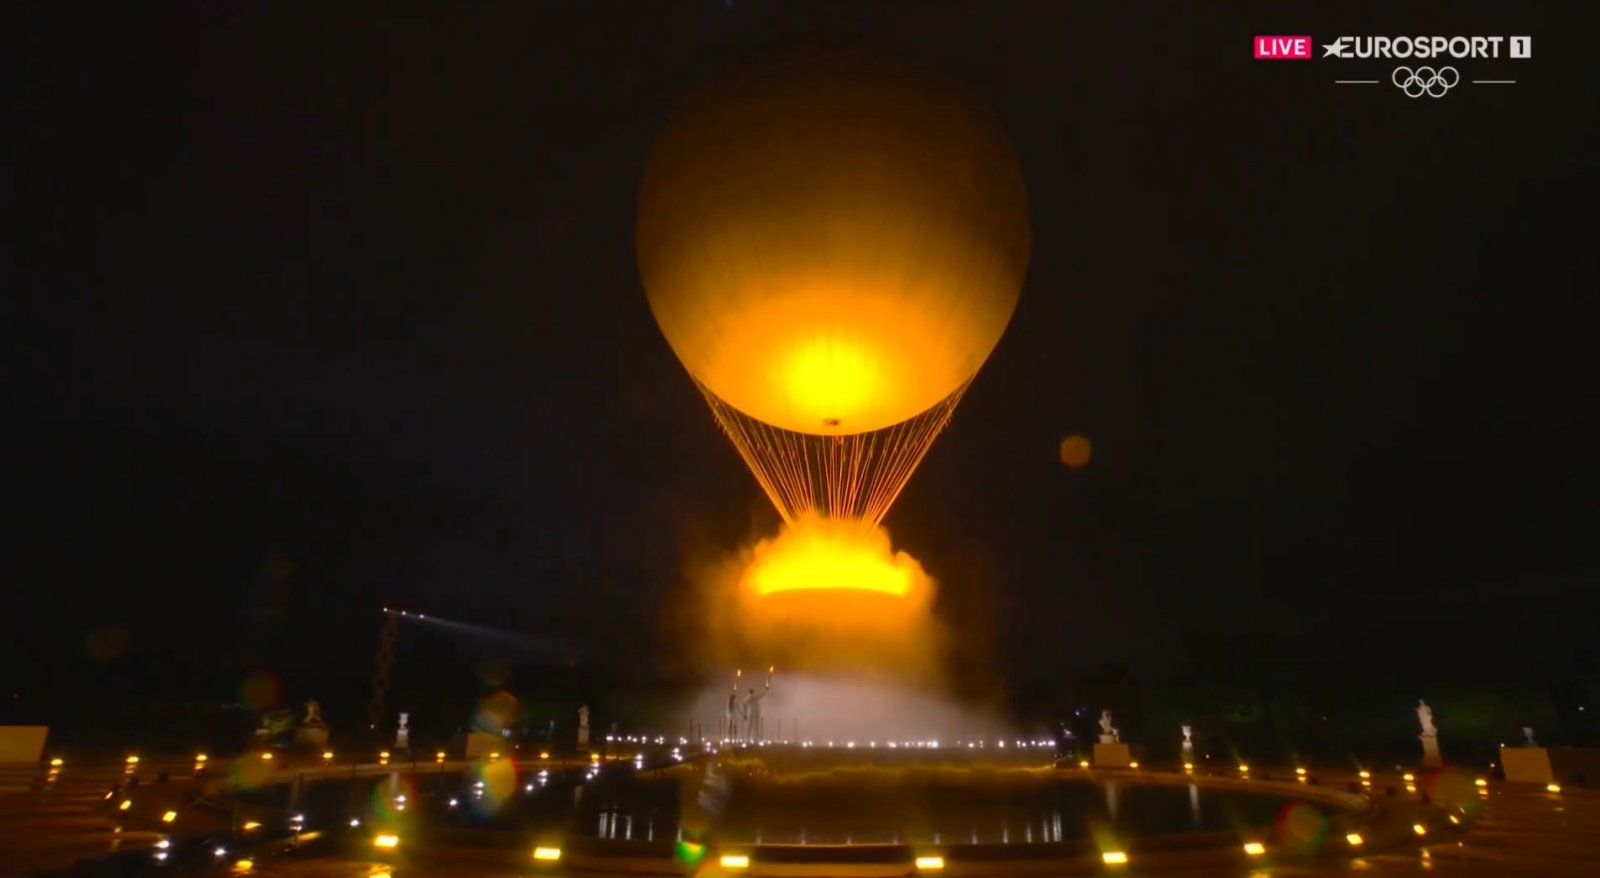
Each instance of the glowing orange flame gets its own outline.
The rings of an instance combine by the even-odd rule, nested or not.
[[[837,589],[860,590],[903,596],[910,595],[922,574],[920,565],[906,554],[893,552],[886,532],[861,522],[807,516],[757,548],[756,555],[745,575],[746,588],[757,595],[764,596],[786,591]]]

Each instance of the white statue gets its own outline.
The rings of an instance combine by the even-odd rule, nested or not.
[[[409,745],[409,737],[408,722],[409,714],[403,712],[399,714],[399,722],[396,737],[395,748],[407,748]]]
[[[1421,727],[1421,734],[1424,736],[1437,736],[1437,730],[1433,722],[1433,712],[1431,707],[1423,700],[1419,699],[1418,705],[1416,711]]]
[[[1102,743],[1116,743],[1119,739],[1119,730],[1113,726],[1112,713],[1110,709],[1103,709],[1099,719],[1099,723],[1101,730],[1100,739]]]
[[[577,741],[579,748],[587,746],[590,737],[589,714],[589,708],[585,705],[580,705],[578,712],[578,728]]]
[[[302,720],[301,724],[305,726],[316,727],[324,726],[325,722],[322,717],[320,711],[320,704],[315,700],[307,700],[305,703],[306,714]]]
[[[1192,737],[1192,725],[1185,724],[1180,726],[1183,737],[1182,748],[1185,752],[1192,752],[1194,748]]]
[[[1525,737],[1525,746],[1530,747],[1536,747],[1537,745],[1534,736],[1534,729],[1531,727],[1523,727],[1522,730]]]

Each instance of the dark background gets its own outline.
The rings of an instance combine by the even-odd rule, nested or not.
[[[861,42],[925,60],[972,86],[1003,120],[1029,179],[1036,237],[1026,287],[1011,327],[886,524],[941,582],[940,611],[962,638],[961,681],[1038,716],[1080,701],[1129,701],[1153,679],[1293,690],[1362,691],[1404,724],[1422,687],[1529,696],[1581,738],[1576,706],[1596,693],[1596,589],[1600,584],[1600,355],[1595,246],[1597,75],[1592,26],[1578,4],[1329,5],[719,2],[340,7],[344,4],[35,4],[16,16],[4,308],[3,632],[11,711],[49,717],[97,685],[129,698],[221,697],[259,669],[281,676],[290,700],[337,677],[359,702],[385,603],[574,644],[608,686],[682,682],[657,619],[683,594],[683,568],[772,532],[777,520],[652,323],[632,259],[633,202],[650,141],[686,88],[713,69],[770,44]],[[1459,61],[1468,77],[1517,78],[1516,86],[1461,86],[1441,100],[1409,100],[1385,86],[1334,86],[1333,78],[1389,75],[1388,62],[1252,60],[1253,34],[1532,34],[1532,61]],[[478,666],[475,637],[431,637],[432,662]],[[1090,466],[1065,470],[1055,444],[1076,431],[1095,443]]]

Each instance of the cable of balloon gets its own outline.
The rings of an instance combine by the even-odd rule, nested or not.
[[[716,419],[785,521],[791,524],[809,512],[879,525],[940,433],[945,429],[971,380],[970,376],[955,391],[926,411],[910,419],[879,430],[850,435],[821,435],[795,432],[768,424],[743,414],[697,381]]]

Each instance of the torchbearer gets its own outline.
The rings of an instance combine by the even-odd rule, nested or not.
[[[758,743],[761,720],[760,700],[766,696],[770,690],[772,680],[773,668],[769,666],[769,670],[763,690],[758,693],[754,688],[750,688],[746,697],[744,705],[744,711],[746,723],[746,735],[748,743]]]

